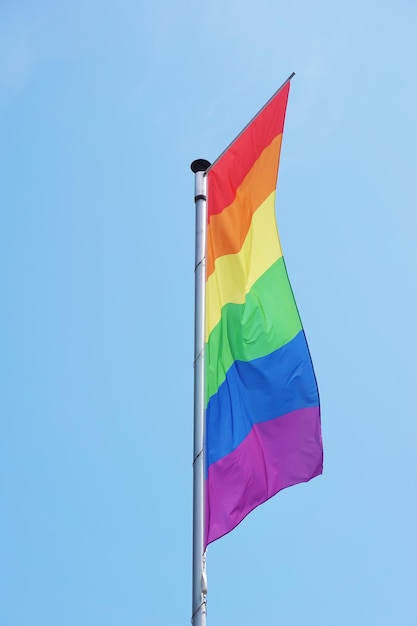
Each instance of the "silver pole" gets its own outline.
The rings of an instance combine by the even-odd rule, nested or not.
[[[195,205],[196,209],[195,230],[195,315],[194,338],[194,445],[193,468],[193,530],[192,583],[192,614],[191,621],[194,626],[206,626],[206,601],[207,591],[204,544],[204,446],[205,412],[204,354],[205,332],[205,324],[206,234],[206,169],[210,166],[209,162],[203,159],[197,159],[191,164],[191,168],[195,175]]]

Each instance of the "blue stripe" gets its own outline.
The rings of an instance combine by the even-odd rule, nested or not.
[[[207,467],[236,449],[249,433],[254,424],[276,418],[298,409],[317,406],[319,402],[317,385],[303,329],[287,344],[268,355],[248,362],[235,361],[228,371],[225,379],[214,396],[210,398],[206,413],[206,451]]]

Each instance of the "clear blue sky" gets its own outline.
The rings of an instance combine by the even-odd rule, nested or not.
[[[209,546],[209,626],[330,626],[417,625],[417,523],[416,208],[417,4],[413,1],[289,2],[220,0],[197,2],[88,0],[67,2],[2,0],[0,7],[0,263],[1,270],[0,383],[0,626],[178,626],[189,623],[191,612],[191,511],[194,209],[191,161],[198,157],[214,159],[293,70],[297,73],[290,93],[277,196],[277,214],[285,257],[313,358],[321,394],[325,464],[324,476],[283,492],[250,515],[232,534]]]

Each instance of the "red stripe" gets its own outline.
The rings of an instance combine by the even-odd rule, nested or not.
[[[276,94],[210,169],[208,173],[208,220],[211,215],[220,213],[223,209],[232,203],[236,195],[236,191],[262,152],[278,134],[283,132],[290,82],[288,81],[280,91]]]

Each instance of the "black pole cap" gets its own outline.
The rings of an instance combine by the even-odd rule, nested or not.
[[[208,161],[204,159],[195,159],[191,164],[191,170],[195,173],[200,172],[204,172],[210,167],[211,163]]]

